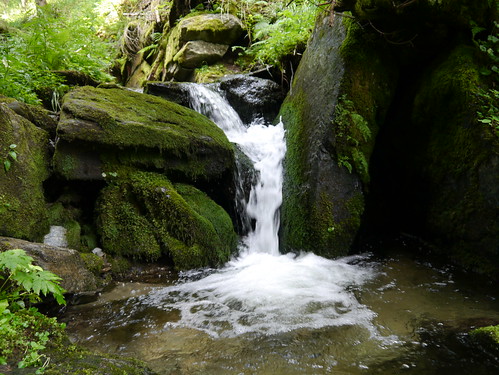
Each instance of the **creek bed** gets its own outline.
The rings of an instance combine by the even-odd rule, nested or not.
[[[160,374],[400,374],[487,374],[499,373],[497,353],[488,352],[474,342],[468,333],[472,328],[499,322],[499,303],[497,290],[454,275],[450,270],[415,260],[410,255],[398,254],[381,259],[366,255],[339,260],[341,269],[352,265],[355,271],[369,274],[360,282],[351,281],[344,283],[335,280],[330,286],[319,283],[320,293],[349,296],[334,299],[335,314],[325,317],[331,309],[326,300],[316,296],[306,304],[307,311],[296,310],[285,302],[287,298],[302,299],[311,292],[302,288],[308,281],[298,277],[302,284],[279,285],[281,291],[265,290],[265,294],[276,293],[263,302],[261,294],[249,298],[247,290],[240,290],[236,279],[223,280],[206,278],[223,272],[219,270],[206,270],[183,274],[180,279],[170,279],[161,284],[121,283],[94,302],[70,307],[65,316],[69,333],[74,341],[92,350],[136,357],[146,362]],[[267,319],[270,323],[266,325],[265,311],[275,312],[269,306],[278,310],[294,310],[278,312],[277,319],[283,320],[272,323],[272,315]],[[246,281],[259,289],[258,281],[267,276],[252,269],[255,279]],[[218,281],[229,283],[228,290],[219,289]],[[201,285],[207,285],[208,292],[194,290]],[[217,298],[217,305],[212,306],[206,301]],[[294,268],[290,271],[295,278],[300,271]],[[300,314],[294,322],[290,317],[292,313]],[[248,303],[248,298],[256,299],[255,306]],[[235,311],[237,318],[230,318]]]

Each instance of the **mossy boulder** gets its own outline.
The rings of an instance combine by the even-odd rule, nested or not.
[[[172,79],[179,81],[185,81],[190,80],[194,72],[194,68],[220,61],[224,56],[230,46],[242,36],[243,30],[242,22],[236,17],[230,14],[202,14],[184,18],[163,37],[156,60],[153,64],[152,71],[148,78],[152,80],[168,81]]]
[[[47,110],[40,106],[27,104],[22,102],[17,101],[17,100],[0,95],[0,102],[6,103],[8,107],[18,114],[42,129],[48,132],[51,139],[54,139],[55,137],[57,122],[54,115]]]
[[[12,111],[6,104],[0,103],[0,235],[36,241],[40,241],[49,229],[49,225],[43,187],[43,182],[49,177],[48,133]],[[6,163],[11,168],[6,168]]]
[[[147,172],[132,172],[125,178],[120,178],[103,190],[97,205],[98,215],[98,228],[104,250],[110,253],[136,259],[155,260],[163,256],[170,257],[177,269],[186,269],[220,264],[228,260],[235,249],[237,240],[230,217],[225,211],[202,192],[191,186],[181,184],[175,186],[163,175]]]
[[[115,173],[120,166],[129,166],[162,172],[176,180],[181,180],[209,187],[230,199],[230,189],[235,162],[233,145],[228,141],[223,131],[205,117],[189,109],[155,96],[137,93],[122,89],[102,89],[90,87],[81,87],[64,96],[60,121],[57,130],[58,140],[54,157],[54,169],[63,177],[69,180],[103,180],[104,176]]]
[[[349,18],[337,18],[331,26],[329,17],[324,17],[317,22],[312,38],[297,70],[291,91],[286,98],[279,113],[286,128],[287,153],[284,163],[285,167],[283,193],[281,238],[284,250],[305,250],[332,257],[346,254],[355,239],[364,209],[364,195],[369,189],[368,166],[378,128],[384,119],[394,92],[397,71],[390,59],[390,54],[380,36],[362,28]]]
[[[475,48],[460,44],[450,52],[444,54],[427,72],[415,97],[412,121],[420,136],[414,140],[420,143],[420,152],[415,159],[414,165],[421,177],[420,187],[425,203],[425,226],[426,236],[435,241],[446,255],[462,266],[483,273],[499,275],[499,141],[492,128],[478,121],[477,113],[480,109],[480,99],[477,94],[483,79],[479,72],[480,68]]]

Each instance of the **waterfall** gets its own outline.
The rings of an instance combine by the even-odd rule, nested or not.
[[[297,254],[280,254],[278,248],[279,210],[282,200],[283,159],[286,149],[282,121],[276,125],[265,124],[263,120],[257,120],[250,124],[244,124],[234,110],[215,88],[192,84],[189,89],[192,99],[191,105],[194,109],[212,119],[226,134],[229,140],[237,145],[253,163],[258,176],[250,192],[248,202],[244,201],[245,213],[255,223],[254,227],[241,242],[239,254],[222,268],[215,270],[195,270],[182,273],[180,282],[173,286],[160,288],[141,298],[141,304],[177,313],[180,320],[167,323],[164,328],[187,327],[202,330],[215,337],[231,337],[247,333],[274,334],[300,328],[315,328],[356,324],[365,327],[374,337],[376,333],[372,320],[375,314],[357,300],[353,291],[376,274],[373,269],[365,265],[360,265],[364,258],[357,256],[334,260],[325,259],[312,253]]]
[[[245,127],[238,114],[219,93],[203,85],[190,85],[191,105],[193,109],[207,116],[223,130],[230,141],[237,144],[244,153],[253,163],[258,175],[256,183],[251,190],[248,202],[242,202],[246,210],[245,214],[255,221],[255,228],[243,241],[247,252],[267,253],[275,256],[279,254],[278,232],[279,228],[279,208],[282,202],[282,178],[283,174],[282,163],[286,149],[282,122],[274,126],[264,124],[263,120],[259,119]],[[241,191],[238,196],[244,196]]]

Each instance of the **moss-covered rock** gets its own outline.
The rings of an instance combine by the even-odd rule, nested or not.
[[[162,256],[170,257],[178,270],[220,264],[228,260],[236,245],[236,239],[231,220],[226,212],[203,193],[191,186],[177,185],[178,191],[165,176],[146,172],[131,172],[128,176],[120,179],[104,189],[98,203],[98,227],[101,237],[101,241],[105,251],[115,254],[137,259],[155,260]]]
[[[464,45],[460,45],[442,57],[427,73],[415,98],[412,122],[423,136],[420,152],[415,164],[421,175],[421,190],[424,194],[426,209],[426,235],[435,240],[449,257],[466,268],[485,273],[499,275],[499,178],[499,140],[490,127],[478,121],[479,99],[477,95],[482,79],[475,48]]]
[[[56,375],[70,374],[89,375],[154,375],[155,373],[139,360],[116,355],[102,354],[97,354],[72,344],[64,329],[64,325],[57,322],[56,318],[50,318],[33,309],[23,309],[13,314],[4,315],[2,340],[0,342],[0,351],[6,363],[0,365],[0,373],[16,375],[31,375],[37,373]],[[25,359],[25,367],[19,368],[18,363]]]
[[[15,113],[5,104],[0,104],[0,235],[26,239],[40,241],[49,230],[49,226],[43,188],[43,181],[49,177],[48,162],[48,133]],[[6,168],[6,163],[11,168]]]
[[[236,17],[230,14],[200,14],[191,17],[187,17],[183,19],[163,37],[159,47],[160,51],[156,57],[162,61],[155,61],[149,78],[153,80],[169,81],[173,78],[178,81],[185,81],[190,79],[196,67],[200,67],[206,63],[210,64],[221,60],[227,49],[243,34],[243,27],[241,21]],[[204,51],[212,51],[207,53]]]
[[[6,103],[8,107],[18,114],[42,129],[48,132],[51,139],[55,138],[55,134],[57,125],[57,122],[54,117],[49,111],[40,106],[32,105],[17,101],[17,100],[0,95],[0,102]]]
[[[117,89],[100,89],[89,87],[83,87],[73,91],[64,97],[60,122],[57,130],[59,138],[54,157],[54,169],[68,180],[103,180],[103,174],[113,174],[121,166],[130,166],[163,172],[173,177],[199,184],[209,185],[214,189],[218,189],[230,197],[229,188],[234,168],[234,149],[223,132],[212,122],[205,117],[189,109],[154,96]]]
[[[396,70],[390,60],[390,55],[379,36],[361,28],[349,18],[337,18],[331,26],[329,17],[323,17],[316,25],[312,38],[296,73],[292,89],[285,100],[280,112],[287,131],[287,154],[285,160],[282,215],[282,243],[285,250],[305,250],[328,256],[344,255],[348,252],[359,228],[364,207],[364,195],[369,183],[368,165],[378,127],[382,123],[393,95],[396,78]]]

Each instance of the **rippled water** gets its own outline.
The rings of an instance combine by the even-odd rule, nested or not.
[[[456,280],[450,272],[415,261],[406,256],[398,255],[381,261],[369,256],[350,257],[334,261],[326,261],[324,266],[333,274],[315,275],[319,283],[312,286],[304,269],[294,264],[290,256],[283,256],[282,262],[293,264],[289,267],[261,261],[262,269],[255,259],[247,259],[247,271],[260,271],[239,277],[237,282],[226,286],[223,274],[208,270],[183,275],[169,285],[130,283],[120,284],[91,304],[70,307],[67,314],[68,330],[75,341],[94,350],[130,355],[145,360],[160,374],[399,374],[499,374],[498,359],[474,344],[466,333],[475,326],[499,322],[499,305],[496,292]],[[221,300],[205,300],[205,294],[214,295],[219,287]],[[315,261],[310,253],[294,261],[306,263]],[[235,297],[226,299],[232,293]]]

